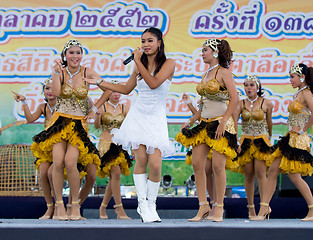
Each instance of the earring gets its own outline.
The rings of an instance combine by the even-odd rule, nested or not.
[[[300,82],[303,83],[305,79],[304,78],[300,78]]]
[[[67,61],[66,57],[64,55],[63,60],[64,62]]]
[[[158,50],[160,51],[160,46],[158,46]]]
[[[213,55],[214,58],[218,58],[218,53],[216,52],[214,52]]]

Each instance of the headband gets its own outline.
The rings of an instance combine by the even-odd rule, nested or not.
[[[253,75],[251,75],[247,76],[247,77],[244,81],[244,82],[251,81],[256,82],[258,88],[259,88],[261,83],[260,82],[259,78],[257,76]]]
[[[66,51],[70,48],[74,46],[77,46],[81,48],[82,50],[82,46],[81,44],[78,40],[72,39],[70,40],[66,43],[62,52],[63,52],[64,55]]]
[[[50,78],[48,78],[44,81],[43,86],[46,86],[48,84],[52,84],[52,79]]]
[[[302,70],[303,72],[303,67],[300,67],[299,64],[295,64],[297,65],[293,65],[291,68],[289,74],[290,72],[290,75],[295,73],[296,74],[301,77],[303,73]]]
[[[218,49],[218,45],[219,45],[221,44],[220,40],[213,38],[211,39],[204,40],[206,41],[203,43],[203,45],[211,47],[214,51],[217,51]]]

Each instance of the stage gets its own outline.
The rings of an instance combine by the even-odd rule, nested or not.
[[[142,223],[136,211],[137,203],[137,198],[123,199],[125,210],[132,220],[117,220],[110,201],[107,211],[110,220],[100,220],[98,210],[102,197],[89,197],[81,208],[83,216],[88,220],[74,221],[42,220],[35,219],[44,214],[45,208],[43,197],[0,197],[0,240],[39,239],[50,240],[73,239],[77,240],[106,239],[121,239],[134,240],[147,239],[151,240],[158,239],[180,240],[184,239],[193,240],[207,239],[228,240],[233,239],[248,240],[283,239],[310,238],[313,234],[313,222],[303,222],[299,219],[305,216],[308,210],[303,198],[273,198],[271,202],[272,213],[269,221],[254,222],[247,219],[246,198],[225,198],[225,217],[223,222],[219,223],[205,221],[198,223],[188,222],[187,218],[193,217],[197,212],[198,202],[196,197],[183,198],[160,196],[157,201],[159,214],[162,219],[162,223]],[[256,210],[259,205],[259,199],[256,199]]]
[[[313,234],[313,226],[312,222],[302,222],[298,219],[270,219],[270,221],[255,222],[244,219],[225,219],[220,223],[205,221],[198,223],[193,223],[189,222],[185,219],[165,219],[160,223],[142,223],[139,219],[129,220],[108,220],[90,219],[79,221],[40,220],[18,219],[0,219],[0,236],[1,240],[40,239],[51,240],[73,239],[78,240],[105,239],[116,239],[139,240],[144,239],[155,240],[159,239],[174,240],[181,240],[185,239],[194,240],[210,239],[215,240],[228,240],[232,239],[249,240],[282,239],[286,240],[297,239],[310,239]]]

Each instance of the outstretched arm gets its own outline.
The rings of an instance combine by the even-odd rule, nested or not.
[[[41,115],[43,114],[42,109],[42,104],[39,105],[36,110],[33,114],[31,113],[29,108],[26,102],[26,97],[13,91],[10,91],[14,94],[14,98],[16,102],[22,102],[22,105],[26,120],[28,121],[26,122],[33,122],[40,118]]]
[[[121,84],[114,84],[106,82],[99,76],[99,77],[86,78],[84,79],[87,83],[91,84],[98,85],[100,89],[104,91],[108,90],[108,89],[112,91],[121,93],[126,95],[130,93],[136,86],[137,85],[136,78],[137,74],[134,69],[132,74],[129,79],[125,85]]]

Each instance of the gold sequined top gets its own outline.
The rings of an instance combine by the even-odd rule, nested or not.
[[[259,109],[253,111],[249,111],[245,106],[245,100],[243,100],[243,104],[244,108],[241,112],[242,122],[242,134],[244,135],[253,136],[266,135],[268,131],[268,127],[266,119],[266,114],[263,110],[262,107],[265,99],[262,100],[262,101]]]
[[[303,90],[301,93],[302,93],[298,98],[293,100],[288,106],[289,116],[287,122],[289,129],[289,131],[292,127],[296,126],[300,126],[298,127],[303,128],[306,124],[307,123],[311,113],[309,109],[303,106],[300,100],[303,94]]]
[[[105,112],[102,114],[101,119],[101,123],[103,130],[107,131],[108,132],[112,132],[110,131],[114,128],[120,128],[121,125],[125,117],[123,112],[124,110],[123,104],[122,106],[121,104],[122,108],[122,113],[115,115],[114,115],[111,113],[106,111],[106,108],[104,104],[104,106]]]
[[[65,70],[63,73],[64,78],[61,86],[61,91],[60,95],[57,100],[56,107],[55,106],[56,111],[64,113],[72,112],[76,113],[79,108],[83,113],[85,115],[87,115],[89,111],[88,100],[88,89],[86,85],[84,84],[83,79],[81,85],[74,89],[68,84],[64,81],[66,77],[67,72]],[[81,67],[81,70],[80,70],[82,78],[84,77],[84,67]]]
[[[207,74],[204,75],[200,83],[197,85],[196,90],[201,97],[205,97],[210,100],[221,101],[225,101],[229,100],[229,95],[227,89],[219,83],[219,82],[216,78],[217,73],[220,67],[219,66],[216,70],[214,77],[206,82],[206,83],[203,82],[207,75]]]

